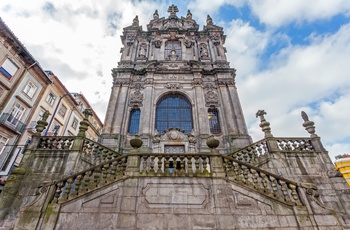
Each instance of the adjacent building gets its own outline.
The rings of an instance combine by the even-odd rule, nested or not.
[[[343,176],[346,180],[348,185],[350,186],[350,155],[348,154],[344,154],[344,155],[337,157],[335,162],[335,166],[336,170],[338,170]]]
[[[32,139],[32,135],[36,133],[36,129],[37,121],[41,119],[45,111],[49,111],[49,115],[50,122],[47,128],[43,131],[43,135],[50,136],[56,135],[65,136],[72,136],[77,135],[79,124],[84,118],[83,109],[92,108],[82,93],[70,93],[64,85],[52,71],[45,71],[3,21],[0,18],[0,179],[3,184],[14,166],[18,166],[21,161],[25,149]],[[90,119],[91,125],[89,129],[89,136],[92,140],[97,141],[103,125],[94,111],[93,115]],[[0,191],[3,186],[0,183]]]
[[[39,102],[44,95],[47,86],[53,83],[43,70],[39,64],[1,19],[0,20],[0,177],[8,175],[18,154],[24,149],[26,142],[19,143],[20,138],[26,130],[26,126],[34,114]]]

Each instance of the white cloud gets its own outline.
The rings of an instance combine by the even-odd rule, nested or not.
[[[309,22],[320,19],[328,19],[336,15],[341,13],[350,16],[350,1],[346,0],[328,1],[330,0],[294,0],[290,1],[272,0],[249,0],[253,13],[256,14],[260,21],[270,26],[276,27],[288,24],[292,22],[302,23],[303,22]]]
[[[225,46],[227,49],[227,57],[232,67],[237,68],[237,73],[240,78],[245,78],[246,74],[253,73],[258,70],[260,61],[259,56],[265,49],[269,41],[270,35],[268,32],[263,32],[258,30],[253,27],[247,22],[246,23],[239,19],[232,21],[228,26],[225,31],[227,36]],[[242,81],[239,78],[238,81]]]
[[[309,113],[310,120],[316,121],[316,131],[322,138],[324,142],[329,143],[343,139],[350,138],[350,134],[348,131],[350,127],[347,117],[350,111],[349,103],[350,99],[350,83],[347,69],[350,58],[350,24],[343,26],[337,33],[329,35],[312,37],[308,46],[290,46],[283,50],[272,59],[269,68],[262,72],[255,74],[251,74],[246,81],[241,82],[238,86],[242,101],[243,107],[252,136],[255,140],[259,139],[263,136],[261,131],[258,131],[255,113],[258,109],[264,109],[268,112],[267,119],[271,124],[272,132],[275,136],[306,136],[308,135],[301,125],[300,111],[305,110]]]

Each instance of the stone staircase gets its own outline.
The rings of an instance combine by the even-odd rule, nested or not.
[[[229,182],[236,184],[288,205],[295,206],[303,206],[298,190],[305,187],[301,184],[287,179],[254,166],[249,163],[241,161],[230,156],[224,156],[217,153],[195,154],[164,154],[142,153],[134,153],[129,155],[119,156],[90,168],[55,182],[55,193],[50,203],[63,203],[102,188],[113,183],[132,177],[183,177],[196,178],[194,177],[219,178],[224,179]]]

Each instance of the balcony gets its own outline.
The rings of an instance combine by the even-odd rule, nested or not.
[[[5,126],[12,130],[13,130],[18,133],[22,133],[24,130],[26,126],[25,124],[17,119],[11,114],[7,113],[3,113],[0,118],[0,124]]]

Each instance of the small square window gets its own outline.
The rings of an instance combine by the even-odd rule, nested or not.
[[[67,109],[64,105],[63,105],[61,105],[59,110],[58,113],[63,119],[66,113]]]
[[[6,59],[5,61],[0,68],[0,71],[6,78],[11,79],[17,71],[19,69],[10,59]]]
[[[24,91],[24,92],[28,97],[32,98],[34,95],[37,89],[37,86],[32,83],[33,82],[28,82],[28,83],[25,88]]]
[[[55,103],[56,97],[53,93],[49,93],[48,97],[47,98],[47,102],[51,105],[53,105]]]

